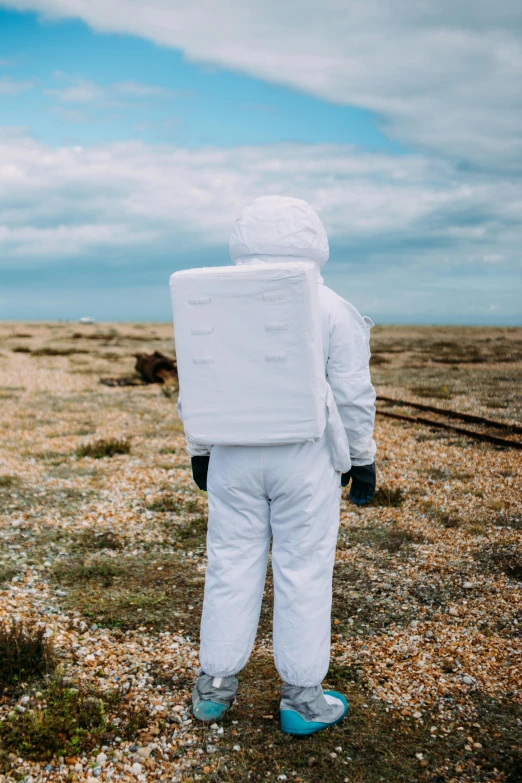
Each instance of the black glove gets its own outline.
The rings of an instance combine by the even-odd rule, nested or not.
[[[210,456],[193,456],[191,459],[193,479],[200,490],[207,491],[207,478]]]
[[[362,466],[353,466],[349,472],[342,474],[341,481],[341,486],[346,487],[351,479],[352,483],[350,488],[349,497],[355,505],[362,505],[371,500],[375,492],[376,484],[376,477],[375,462],[370,465]]]

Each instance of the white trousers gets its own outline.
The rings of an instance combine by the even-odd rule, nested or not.
[[[201,630],[200,662],[203,672],[217,678],[238,673],[246,664],[253,648],[261,607],[271,537],[274,586],[273,640],[275,664],[284,683],[304,687],[319,685],[327,673],[330,655],[331,625],[332,577],[339,520],[340,474],[334,470],[329,442],[323,437],[320,441],[292,445],[256,447],[214,447],[211,454],[208,479],[209,521],[207,544],[208,559]]]

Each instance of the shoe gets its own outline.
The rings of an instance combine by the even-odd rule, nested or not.
[[[193,709],[193,713],[196,718],[201,721],[215,721],[221,719],[228,709],[228,705],[227,705],[209,700],[201,700]]]
[[[327,702],[332,705],[339,701],[343,708],[340,716],[332,722],[309,721],[302,717],[297,711],[285,709],[280,711],[280,728],[283,733],[295,735],[310,735],[341,722],[348,712],[348,703],[345,697],[340,693],[333,691],[325,691],[324,696]]]
[[[235,697],[238,685],[237,677],[233,675],[225,677],[212,677],[201,671],[200,672],[192,694],[193,712],[195,718],[202,721],[215,721],[220,719],[235,702]]]

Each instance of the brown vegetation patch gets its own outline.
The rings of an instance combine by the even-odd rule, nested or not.
[[[73,354],[87,354],[90,352],[85,349],[64,347],[62,348],[60,347],[47,346],[32,350],[31,353],[34,356],[69,356]]]
[[[421,509],[428,517],[442,526],[449,529],[454,528],[461,527],[462,521],[458,515],[453,511],[448,511],[438,506],[431,500],[425,500],[421,502]]]
[[[380,486],[376,491],[369,505],[380,507],[400,507],[403,503],[405,499],[405,494],[403,488],[395,488],[384,486]]]
[[[424,542],[423,537],[395,523],[385,523],[378,525],[356,526],[351,526],[342,529],[339,539],[339,548],[349,548],[355,544],[361,544],[367,547],[385,550],[391,553],[395,553],[405,546]]]
[[[129,439],[110,438],[102,438],[82,445],[77,448],[75,454],[79,458],[89,457],[95,459],[101,459],[107,457],[111,457],[122,454],[129,454],[131,449],[131,444]]]
[[[479,550],[475,555],[475,559],[482,563],[490,570],[494,572],[500,572],[510,578],[518,581],[522,581],[522,552],[516,541],[511,543],[500,543],[495,546],[487,546]]]

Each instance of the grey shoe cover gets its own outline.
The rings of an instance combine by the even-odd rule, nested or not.
[[[326,724],[335,722],[342,714],[344,710],[344,706],[337,698],[332,704],[326,698],[320,685],[311,687],[304,687],[294,686],[283,683],[281,691],[282,696],[280,704],[280,710],[292,710],[296,712],[307,721],[321,722]]]
[[[228,708],[234,703],[238,685],[238,678],[234,676],[222,677],[223,678],[213,677],[202,672],[200,672],[192,693],[192,700],[194,709],[196,709],[199,703],[204,700],[210,700],[224,705]]]

